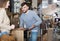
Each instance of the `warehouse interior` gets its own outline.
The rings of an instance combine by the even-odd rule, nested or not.
[[[6,11],[10,21],[10,25],[14,24],[15,26],[15,28],[11,30],[10,29],[10,34],[9,35],[5,35],[5,34],[0,37],[0,41],[29,41],[30,36],[31,32],[30,34],[31,31],[26,31],[26,32],[23,30],[18,29],[20,28],[20,20],[19,19],[23,12],[22,11],[21,5],[23,2],[27,2],[30,6],[30,9],[36,12],[39,17],[41,18],[42,22],[40,25],[38,33],[37,41],[60,41],[60,0],[9,0],[10,2],[10,6],[9,6],[7,10],[6,8]],[[1,30],[0,32],[1,34]],[[25,26],[24,25],[24,27],[25,27]]]

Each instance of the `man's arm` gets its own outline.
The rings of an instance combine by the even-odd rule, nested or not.
[[[39,26],[42,22],[41,18],[34,12],[33,15],[34,19],[35,17],[36,23],[35,22],[29,30],[31,30],[37,26]]]
[[[22,30],[25,30],[24,26],[24,22],[22,18],[23,17],[18,18],[20,19],[20,28],[18,29]]]
[[[34,12],[34,15],[33,15],[37,22],[33,24],[36,26],[39,26],[42,22],[41,18]]]

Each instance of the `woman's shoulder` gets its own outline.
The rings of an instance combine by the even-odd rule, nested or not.
[[[4,8],[0,8],[0,14],[4,14],[2,15],[6,14],[6,10]]]
[[[5,13],[6,12],[4,8],[0,8],[0,12]]]

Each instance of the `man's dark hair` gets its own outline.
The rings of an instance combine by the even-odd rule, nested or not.
[[[22,6],[27,5],[29,8],[29,3],[25,2],[24,2],[20,5]]]
[[[22,8],[25,4],[26,5],[30,8],[29,9],[31,8],[30,3],[24,2],[21,4]]]

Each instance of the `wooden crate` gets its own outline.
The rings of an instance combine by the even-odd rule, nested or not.
[[[47,33],[47,37],[48,41],[53,41],[53,29],[55,28],[49,28]]]
[[[24,31],[22,30],[17,29],[12,31],[13,37],[14,35],[17,40],[18,41],[24,41]]]

